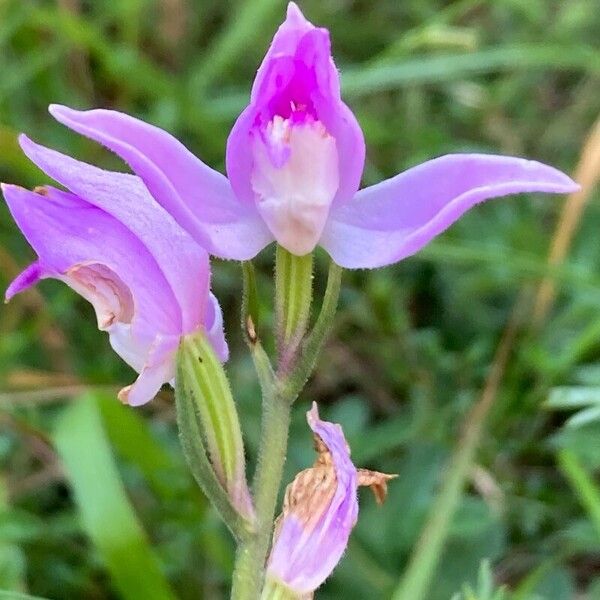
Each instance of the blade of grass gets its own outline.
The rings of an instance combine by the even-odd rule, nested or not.
[[[558,462],[561,470],[567,479],[586,511],[600,538],[600,491],[574,452],[570,450],[564,449],[558,455]]]
[[[393,595],[393,600],[422,600],[427,597],[428,590],[433,583],[436,569],[448,535],[452,519],[459,505],[464,487],[474,464],[476,452],[484,431],[485,421],[496,399],[498,390],[508,362],[512,348],[521,324],[528,297],[525,292],[521,292],[516,302],[510,319],[504,331],[496,352],[493,363],[480,398],[468,414],[464,422],[463,431],[438,495],[431,508],[428,518],[410,559],[408,566]]]
[[[397,63],[364,68],[353,71],[348,69],[343,77],[343,91],[349,96],[356,96],[390,90],[405,84],[449,82],[467,76],[479,75],[492,72],[534,69],[549,69],[553,70],[578,69],[594,73],[600,73],[599,53],[592,48],[585,46],[565,46],[541,44],[516,44],[503,47],[484,49],[473,53],[455,54],[417,58]]]
[[[199,545],[204,556],[224,573],[229,574],[232,569],[232,559],[229,555],[228,538],[217,516],[195,483],[177,447],[173,453],[154,436],[147,419],[143,418],[139,412],[130,410],[114,400],[116,393],[103,395],[99,402],[104,425],[110,442],[119,458],[137,467],[152,490],[163,503],[185,498],[191,499],[193,503],[189,518],[202,525],[198,530]]]
[[[474,52],[419,57],[408,60],[371,66],[351,67],[342,70],[342,90],[345,97],[351,99],[396,89],[413,84],[437,84],[490,73],[540,70],[544,69],[553,71],[566,70],[578,70],[593,74],[600,73],[600,54],[591,47],[580,45],[512,44],[494,48],[484,49]],[[229,120],[236,116],[247,103],[248,92],[228,94],[224,93],[208,102],[208,108],[215,119]]]
[[[600,281],[596,275],[587,268],[567,263],[559,265],[548,265],[542,258],[532,254],[517,251],[510,249],[510,256],[510,261],[503,261],[502,267],[508,269],[515,275],[528,279],[532,276],[543,276],[552,281],[558,281],[570,284],[583,290],[596,291],[600,286]],[[497,267],[501,256],[509,251],[506,247],[492,247],[474,243],[463,243],[447,242],[437,240],[420,251],[413,259],[418,260],[432,260],[457,264],[488,265],[492,267]]]
[[[206,51],[204,59],[197,68],[191,84],[195,94],[201,94],[242,54],[255,37],[255,33],[264,28],[266,23],[278,12],[282,12],[285,4],[284,0],[245,0],[242,5],[231,10],[229,23],[221,29],[221,33],[215,39],[210,48]]]
[[[32,596],[27,594],[15,592],[7,591],[0,591],[0,600],[47,600],[43,598],[36,596]]]
[[[104,430],[99,405],[99,395],[86,394],[66,408],[58,421],[53,437],[73,489],[84,530],[96,546],[112,578],[115,587],[125,600],[135,600],[142,598],[149,600],[171,600],[175,598],[161,570],[157,559],[129,501],[122,483]]]

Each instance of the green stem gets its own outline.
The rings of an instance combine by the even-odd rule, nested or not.
[[[255,331],[250,335],[246,335],[260,383],[263,399],[263,415],[258,460],[253,485],[254,504],[256,515],[256,526],[253,532],[248,531],[242,538],[237,553],[231,598],[235,600],[258,600],[263,584],[266,559],[270,544],[277,499],[287,451],[287,443],[291,406],[302,388],[314,366],[325,339],[331,329],[339,295],[342,269],[331,262],[327,285],[319,316],[312,331],[301,348],[299,344],[288,358],[293,369],[290,373],[282,364],[281,354],[276,376]],[[296,323],[296,330],[302,329],[301,340],[306,328],[311,295],[301,289],[302,283],[312,285],[312,259],[308,262],[305,257],[292,257],[287,251],[278,248],[277,267],[277,301],[279,332],[291,321]],[[251,279],[245,271],[244,284],[246,289],[250,287]],[[301,310],[289,308],[294,304],[289,298],[296,295],[296,306],[305,308]]]
[[[263,582],[266,557],[268,551],[278,495],[287,451],[287,444],[290,414],[290,402],[276,391],[278,386],[271,386],[271,391],[263,395],[263,415],[260,446],[253,488],[256,514],[256,533],[244,536],[238,549],[231,597],[236,600],[255,600],[259,597]]]

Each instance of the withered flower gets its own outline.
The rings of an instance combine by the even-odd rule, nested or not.
[[[387,481],[396,476],[363,469],[357,469],[351,461],[349,448],[340,425],[320,420],[316,402],[307,414],[307,420],[314,433],[315,446],[318,456],[313,466],[300,472],[286,490],[282,513],[276,524],[272,550],[268,561],[266,590],[284,586],[289,591],[290,597],[311,598],[313,593],[331,573],[341,558],[347,545],[349,537],[358,517],[357,488],[362,485],[371,487],[378,502],[384,502],[387,490]]]

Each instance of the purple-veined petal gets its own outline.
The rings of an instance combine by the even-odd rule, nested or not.
[[[512,157],[477,154],[454,154],[431,160],[408,170],[392,178],[362,190],[349,202],[337,205],[332,210],[320,242],[338,265],[348,268],[375,268],[391,264],[413,254],[446,229],[470,208],[484,200],[519,193],[541,192],[562,194],[575,191],[579,188],[569,177],[556,169],[538,162]]]
[[[178,301],[181,317],[181,333],[195,331],[202,322],[208,296],[209,280],[208,255],[173,219],[152,197],[140,179],[131,175],[106,171],[87,164],[37,144],[22,135],[19,139],[23,151],[37,166],[76,195],[110,215],[130,230],[154,258]]]
[[[272,240],[267,228],[261,220],[253,204],[241,202],[236,198],[226,177],[209,167],[197,158],[182,144],[164,130],[119,112],[100,109],[85,111],[77,111],[64,106],[51,105],[49,111],[57,120],[72,129],[102,144],[125,160],[146,185],[151,194],[194,239],[211,253],[222,258],[245,260],[253,257]]]

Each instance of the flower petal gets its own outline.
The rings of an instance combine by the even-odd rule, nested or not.
[[[253,85],[251,97],[253,102],[257,100],[257,97],[272,59],[282,56],[293,56],[297,46],[303,36],[315,27],[304,16],[295,2],[289,2],[287,9],[286,19],[278,29],[274,36],[270,46],[259,68]]]
[[[154,398],[164,383],[171,381],[175,374],[175,356],[179,340],[177,336],[167,337],[157,336],[149,351],[145,363],[141,369],[138,377],[134,383],[120,390],[118,397],[124,403],[133,406],[139,406],[146,403]]]
[[[108,332],[111,346],[121,358],[141,374],[127,395],[131,404],[139,404],[150,400],[163,383],[170,381],[174,374],[174,354],[181,331],[181,316],[177,301],[159,266],[146,248],[126,227],[110,215],[70,193],[47,187],[36,193],[16,186],[3,185],[2,189],[10,210],[19,226],[39,256],[39,260],[29,267],[8,287],[7,298],[42,278],[52,277],[63,281],[93,304],[97,315],[99,328]]]
[[[43,268],[39,261],[35,261],[24,269],[9,285],[5,293],[5,302],[9,302],[15,295],[24,291],[36,284],[39,280],[43,278]]]
[[[226,177],[209,167],[197,158],[182,144],[164,130],[119,112],[101,109],[85,111],[77,111],[64,106],[51,105],[48,110],[60,122],[72,129],[102,144],[125,160],[146,185],[151,194],[194,239],[211,253],[222,258],[248,259],[254,256],[271,241],[271,237],[252,204],[242,203],[236,198]]]
[[[286,20],[279,29],[258,71],[252,90],[250,106],[244,110],[234,125],[228,140],[226,162],[228,175],[236,195],[248,204],[257,200],[251,182],[253,169],[252,138],[277,115],[287,120],[294,111],[308,113],[312,119],[323,124],[327,131],[336,141],[338,157],[339,184],[333,203],[346,201],[353,197],[359,186],[364,164],[365,147],[363,134],[353,114],[340,98],[339,76],[331,55],[329,33],[326,29],[314,27],[303,15],[294,3],[290,3]]]
[[[446,229],[471,207],[484,200],[519,193],[540,192],[564,194],[575,191],[579,188],[569,177],[556,169],[538,162],[512,157],[476,154],[448,155],[426,162],[383,182],[360,191],[352,201],[334,206],[320,242],[338,265],[348,268],[375,268],[391,264],[413,254]]]
[[[204,326],[206,331],[206,335],[210,342],[217,356],[223,363],[227,361],[229,356],[229,351],[225,336],[222,311],[217,299],[211,292],[210,294],[204,321]]]
[[[51,177],[69,189],[75,194],[113,217],[133,233],[155,260],[169,284],[179,304],[182,321],[182,333],[194,332],[201,323],[208,297],[209,279],[208,256],[150,195],[140,179],[131,175],[106,171],[87,164],[37,144],[22,135],[19,139],[23,151],[35,164]]]
[[[131,291],[136,307],[135,322],[141,328],[145,327],[165,334],[180,332],[181,319],[176,298],[154,259],[143,245],[125,226],[100,209],[71,194],[46,186],[41,193],[36,193],[14,185],[2,185],[2,190],[12,215],[21,230],[40,258],[14,280],[7,290],[7,299],[41,278],[52,277],[64,280],[73,287],[77,287],[77,277],[72,277],[73,270],[86,265],[99,264],[113,272]]]

